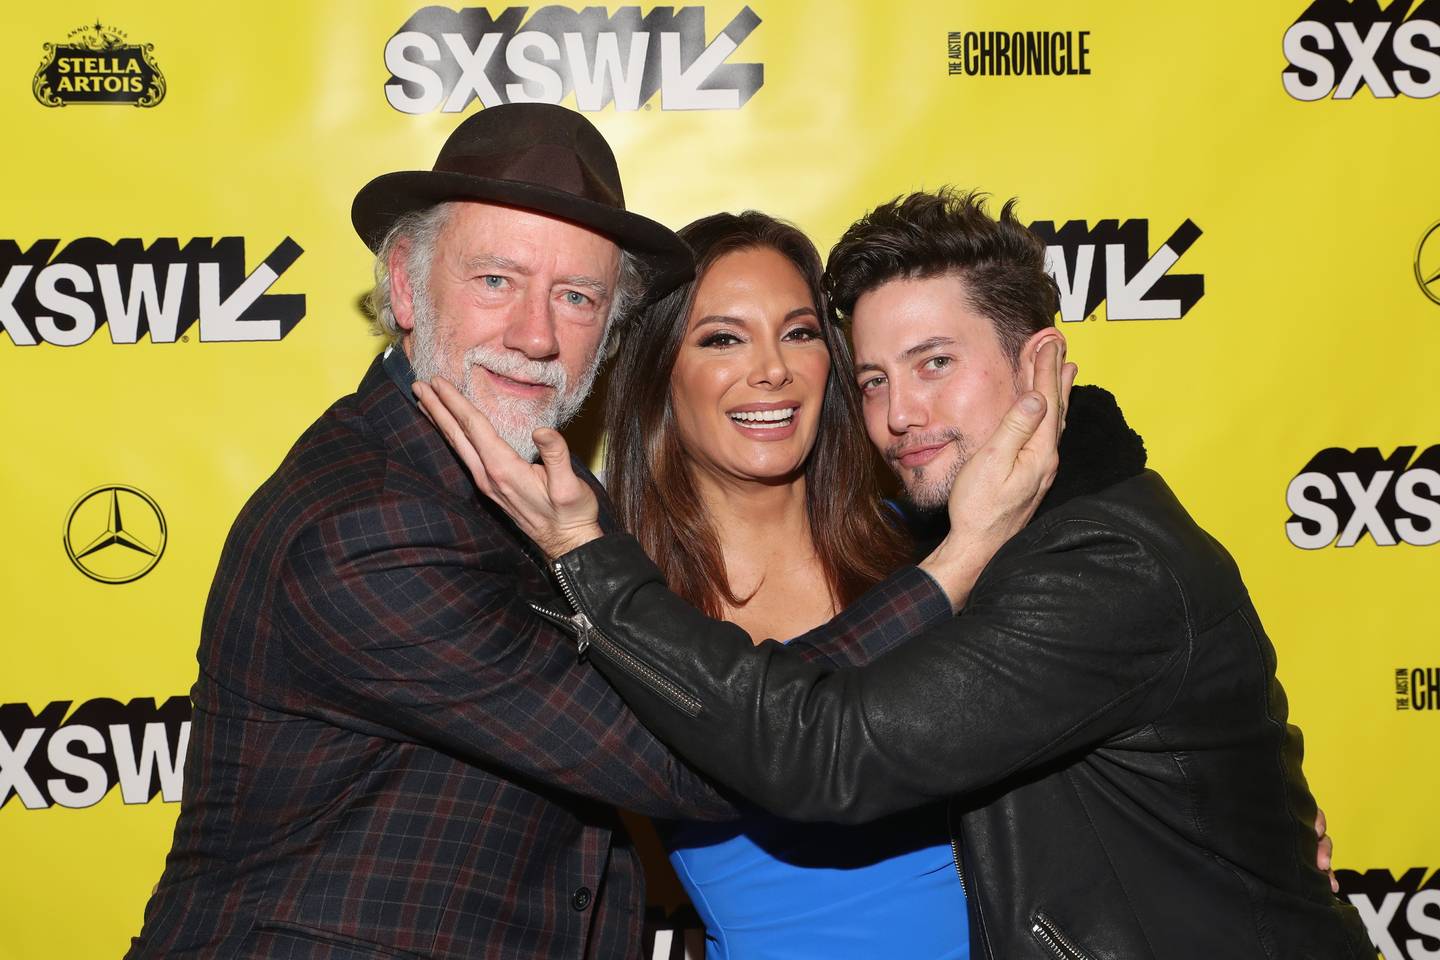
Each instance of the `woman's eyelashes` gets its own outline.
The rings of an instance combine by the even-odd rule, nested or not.
[[[704,348],[712,347],[721,348],[736,345],[744,342],[740,337],[729,331],[722,331],[712,332],[702,337],[697,346]]]
[[[705,348],[726,348],[747,342],[740,334],[727,330],[721,330],[704,335],[698,342],[698,346]],[[805,343],[821,340],[823,335],[817,326],[803,325],[787,330],[781,337],[782,342]]]
[[[785,339],[802,342],[808,342],[821,339],[822,335],[818,327],[811,325],[802,325],[794,328],[785,334]]]

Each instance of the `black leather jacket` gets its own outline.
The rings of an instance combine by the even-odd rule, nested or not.
[[[709,619],[675,597],[633,537],[609,535],[563,557],[554,566],[578,614],[589,656],[650,728],[703,770],[778,814],[795,819],[859,822],[949,797],[961,823],[959,851],[971,907],[972,953],[997,960],[1374,958],[1355,908],[1337,902],[1315,864],[1314,803],[1301,770],[1302,734],[1286,723],[1288,703],[1275,675],[1275,655],[1231,556],[1192,521],[1161,478],[1150,471],[1092,490],[1113,464],[1086,464],[1071,442],[1052,499],[987,565],[963,610],[860,669],[826,670],[773,641],[755,646],[739,627]]]

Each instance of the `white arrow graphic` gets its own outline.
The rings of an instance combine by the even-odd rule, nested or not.
[[[1106,256],[1107,320],[1122,320],[1177,319],[1181,317],[1181,301],[1177,299],[1167,300],[1144,300],[1145,296],[1159,279],[1178,261],[1180,254],[1164,243],[1129,282],[1125,281],[1125,248],[1123,244],[1106,244]]]
[[[662,95],[661,104],[662,110],[738,109],[740,105],[738,89],[699,89],[699,84],[704,82],[739,46],[726,33],[719,34],[694,61],[688,69],[681,70],[680,33],[661,32]]]

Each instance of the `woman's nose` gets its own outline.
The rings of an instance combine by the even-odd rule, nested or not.
[[[757,387],[765,386],[771,389],[777,389],[786,385],[792,380],[792,374],[779,343],[767,343],[763,345],[757,344],[755,360],[749,379],[750,384]]]

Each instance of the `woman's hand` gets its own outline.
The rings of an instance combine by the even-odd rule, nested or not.
[[[1076,364],[1064,362],[1062,342],[1057,337],[1040,345],[1035,364],[1032,390],[1022,395],[1002,419],[995,431],[962,467],[951,490],[949,504],[951,531],[944,541],[919,565],[939,581],[957,611],[963,606],[976,579],[995,552],[1028,522],[1054,480],[1059,461],[1058,450],[1069,394],[1077,372]]]
[[[1334,846],[1333,839],[1327,834],[1327,823],[1323,810],[1317,807],[1317,814],[1314,826],[1318,838],[1317,847],[1317,868],[1328,875],[1332,893],[1339,894],[1338,880],[1333,868],[1333,852]]]
[[[412,385],[424,411],[468,467],[480,491],[499,505],[551,560],[603,534],[598,524],[599,503],[592,489],[572,471],[567,443],[556,430],[545,428],[537,429],[532,436],[541,455],[541,464],[525,462],[496,432],[486,416],[443,377],[435,377],[428,385],[420,381]]]

